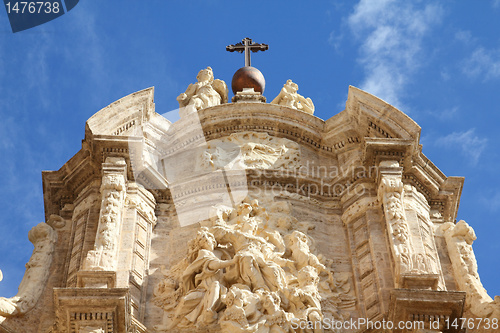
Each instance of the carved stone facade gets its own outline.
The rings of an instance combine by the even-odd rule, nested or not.
[[[366,92],[350,86],[345,110],[325,121],[313,116],[314,104],[296,93],[297,87],[290,80],[274,102],[266,104],[260,93],[246,91],[228,104],[227,87],[208,68],[200,72],[197,82],[178,97],[182,117],[174,125],[155,112],[152,88],[131,94],[99,111],[87,121],[82,149],[58,171],[43,172],[46,221],[32,229],[28,236],[35,247],[16,297],[0,299],[0,332],[51,333],[216,332],[466,332],[448,325],[458,318],[482,318],[490,323],[490,330],[485,326],[468,332],[491,332],[500,315],[500,299],[488,296],[479,279],[472,243],[476,239],[472,228],[462,221],[455,223],[464,178],[447,177],[420,152],[420,127],[403,113]],[[368,322],[423,323],[411,329],[371,327]],[[346,330],[331,323],[352,323]]]

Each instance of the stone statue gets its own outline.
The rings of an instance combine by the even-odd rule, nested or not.
[[[231,244],[235,252],[235,256],[238,260],[236,276],[239,281],[247,285],[254,291],[259,289],[275,291],[281,289],[285,283],[284,274],[278,264],[266,260],[263,254],[261,248],[267,243],[265,239],[256,235],[258,225],[255,219],[249,219],[243,224],[238,225],[234,228],[227,226],[218,226],[213,228],[214,235],[220,244]],[[251,210],[251,206],[247,204],[246,208]]]
[[[217,244],[212,234],[205,229],[203,229],[198,232],[196,239],[190,244],[192,249],[189,255],[191,263],[184,271],[182,275],[182,287],[186,294],[181,300],[175,312],[175,316],[170,327],[176,326],[181,320],[186,319],[190,322],[194,323],[199,321],[205,324],[212,324],[217,318],[217,310],[220,303],[221,296],[226,293],[226,288],[222,282],[222,269],[236,262],[236,258],[229,260],[221,260],[215,255],[214,250]]]
[[[256,332],[259,326],[263,325],[262,314],[258,309],[260,300],[260,293],[253,293],[249,290],[248,286],[236,284],[231,287],[226,297],[226,309],[220,319],[222,331],[234,333],[239,332]]]
[[[282,89],[278,95],[271,103],[285,106],[299,110],[310,114],[314,114],[314,104],[310,98],[305,98],[297,93],[298,89],[298,85],[290,80],[287,80]]]
[[[290,332],[291,328],[289,319],[292,318],[282,309],[280,307],[281,300],[277,293],[264,292],[261,298],[263,314],[265,318],[264,326],[267,328],[269,333],[283,333]]]
[[[321,309],[321,298],[317,286],[319,282],[319,277],[315,268],[311,266],[305,266],[299,271],[297,276],[298,286],[291,291],[288,291],[288,296],[291,303],[291,311],[295,316],[296,318],[314,323],[323,321],[323,315]],[[313,325],[319,327],[313,331],[316,333],[323,332],[320,325]]]
[[[465,310],[471,311],[471,316],[485,318],[500,318],[500,296],[497,296],[493,299],[490,297],[480,281],[476,259],[473,250],[472,245],[476,237],[474,230],[464,221],[462,220],[457,223],[447,222],[440,227],[440,230],[444,236],[450,257],[455,273],[456,280],[459,286],[459,290],[467,292]],[[476,332],[488,332],[483,327]]]
[[[202,109],[222,104],[228,102],[228,88],[224,81],[218,79],[214,80],[213,72],[211,67],[208,67],[200,71],[197,76],[198,82],[189,85],[185,92],[180,94],[177,98],[180,108],[191,108],[186,112],[188,113]]]
[[[31,258],[26,265],[26,270],[20,285],[16,296],[9,298],[0,297],[0,315],[7,317],[23,314],[33,308],[38,300],[44,289],[48,276],[54,250],[54,246],[57,239],[57,234],[52,227],[45,223],[41,223],[29,230],[28,237],[33,244],[34,248]]]
[[[264,196],[258,200],[249,196],[233,208],[225,206],[217,207],[217,216],[206,222],[189,245],[188,256],[166,271],[161,270],[165,277],[154,289],[155,303],[165,310],[164,325],[155,329],[165,332],[183,332],[197,328],[228,333],[280,333],[297,332],[292,329],[292,320],[306,321],[316,323],[323,320],[326,316],[341,320],[348,319],[348,314],[341,311],[355,306],[355,297],[348,294],[350,290],[349,274],[334,274],[332,267],[320,256],[315,254],[312,239],[307,233],[310,228],[304,228],[300,231],[294,229],[298,222],[291,214],[288,202],[268,202],[273,199]],[[278,227],[281,222],[286,220],[290,222]],[[319,328],[313,332],[322,332]]]
[[[324,270],[325,266],[319,262],[318,258],[314,254],[310,253],[309,246],[307,242],[307,236],[303,233],[299,231],[293,231],[289,238],[289,247],[292,253],[292,257],[296,265],[297,270],[301,270],[304,266],[311,266],[317,269],[318,273]]]

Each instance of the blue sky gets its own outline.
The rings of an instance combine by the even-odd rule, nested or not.
[[[359,87],[391,103],[409,115],[422,127],[421,140],[424,153],[448,176],[466,177],[458,215],[475,228],[478,239],[474,244],[481,279],[491,296],[500,295],[500,285],[497,280],[500,264],[500,177],[498,171],[500,134],[496,121],[500,121],[500,1],[394,1],[390,0],[334,1],[256,1],[191,1],[130,0],[112,1],[82,0],[72,11],[49,23],[15,34],[11,32],[5,11],[0,9],[0,198],[1,205],[0,224],[0,268],[4,273],[4,279],[0,284],[0,296],[14,296],[33,249],[26,236],[30,228],[44,220],[41,171],[58,169],[81,148],[85,121],[103,107],[128,94],[155,85],[156,112],[164,113],[177,108],[176,96],[192,83],[200,69],[211,66],[216,77],[230,83],[233,73],[244,64],[243,55],[225,52],[225,47],[249,36],[257,42],[269,44],[269,51],[252,54],[252,65],[259,68],[266,78],[265,96],[272,101],[288,78],[299,84],[299,93],[312,99],[316,108],[315,115],[325,120],[343,110],[349,85]]]

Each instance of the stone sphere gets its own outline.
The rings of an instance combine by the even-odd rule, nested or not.
[[[234,96],[239,91],[243,91],[243,88],[253,88],[257,92],[263,93],[265,88],[265,80],[263,74],[256,68],[249,66],[245,66],[236,71],[232,79],[232,89]]]

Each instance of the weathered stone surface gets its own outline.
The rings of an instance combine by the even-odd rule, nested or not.
[[[173,124],[155,112],[152,87],[125,97],[96,113],[87,122],[82,149],[59,170],[42,173],[47,224],[41,224],[45,237],[31,239],[36,246],[16,298],[0,299],[0,332],[262,332],[301,331],[292,327],[293,320],[315,323],[325,320],[424,320],[427,324],[420,332],[447,331],[428,326],[434,318],[478,317],[491,319],[500,317],[499,301],[488,296],[480,282],[471,245],[476,236],[466,222],[455,222],[464,178],[447,177],[420,152],[420,127],[403,113],[366,92],[350,86],[345,110],[325,121],[311,115],[313,106],[307,110],[279,101],[270,105],[250,94],[231,104],[223,93],[213,103],[199,104],[189,88],[180,104],[196,106]],[[354,332],[370,331],[365,325]]]

